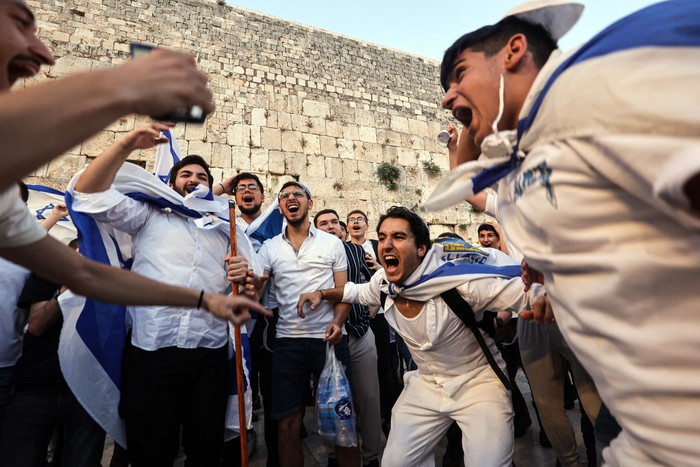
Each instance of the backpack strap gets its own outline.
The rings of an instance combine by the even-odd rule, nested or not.
[[[488,362],[492,369],[508,391],[512,391],[512,387],[510,382],[497,363],[493,355],[487,345],[474,317],[474,313],[470,305],[468,304],[457,290],[454,288],[440,294],[441,297],[458,318],[472,331]]]

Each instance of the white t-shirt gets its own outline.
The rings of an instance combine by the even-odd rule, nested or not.
[[[17,307],[18,298],[30,273],[27,269],[0,258],[0,297],[3,297],[0,301],[0,368],[8,367],[14,365],[22,352],[22,345],[23,329],[27,319],[27,310],[23,310]]]
[[[296,307],[300,294],[335,287],[333,273],[347,270],[347,257],[341,240],[334,236],[310,226],[309,236],[304,240],[299,251],[295,251],[284,232],[264,242],[259,252],[263,268],[271,273],[276,285],[275,292],[279,310],[279,320],[277,326],[277,337],[300,337],[323,338],[328,324],[332,321],[334,314],[334,302],[324,301],[313,311],[306,305],[304,312],[305,318],[298,317]]]
[[[31,244],[40,240],[47,235],[47,231],[40,226],[32,217],[27,210],[27,206],[24,204],[19,195],[19,187],[15,185],[4,192],[0,194],[0,248],[8,248],[24,246]]]

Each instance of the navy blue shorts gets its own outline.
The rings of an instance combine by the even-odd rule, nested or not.
[[[276,420],[281,420],[302,412],[304,405],[304,393],[312,373],[317,381],[325,363],[326,347],[327,343],[318,338],[277,338],[272,359],[272,398],[271,419]],[[342,341],[334,346],[336,356],[343,366],[352,388],[351,369],[351,362],[347,335]]]

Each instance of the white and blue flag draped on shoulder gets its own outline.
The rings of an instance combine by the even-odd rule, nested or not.
[[[526,114],[518,123],[517,132],[513,139],[509,156],[494,158],[481,156],[479,160],[466,162],[457,167],[439,182],[429,199],[421,205],[421,210],[436,211],[455,205],[493,185],[516,169],[528,149],[521,144],[526,134],[536,122],[537,115],[554,84],[569,70],[597,58],[647,48],[651,50],[665,50],[667,54],[679,52],[678,60],[682,60],[683,49],[700,47],[700,3],[696,0],[671,0],[649,6],[619,20],[602,31],[562,60],[544,84],[529,109],[525,108]],[[597,69],[595,73],[586,73],[590,79],[604,79],[605,69]],[[632,96],[621,96],[619,101],[623,102]],[[617,66],[625,66],[625,61],[619,60]],[[582,80],[579,86],[585,86],[586,82]],[[674,86],[674,82],[668,82],[667,86]],[[633,73],[634,69],[624,70]],[[501,131],[502,136],[509,132]]]
[[[154,173],[163,183],[168,184],[171,169],[176,163],[180,161],[182,157],[180,148],[175,138],[170,130],[162,131],[163,136],[168,139],[168,143],[161,144],[157,146],[156,158],[154,168]]]
[[[269,207],[264,211],[247,227],[245,231],[256,250],[257,251],[265,241],[278,235],[282,232],[284,219],[278,208],[279,204],[277,197]]]
[[[124,306],[107,304],[82,297],[76,297],[63,308],[65,322],[63,327],[59,349],[59,357],[63,374],[69,386],[88,413],[121,445],[127,447],[123,423],[118,414],[118,405],[120,396],[122,355],[127,334],[126,321],[126,310]],[[177,214],[195,219],[196,226],[206,229],[221,229],[228,236],[229,228],[227,201],[221,198],[211,197],[209,189],[196,191],[201,198],[191,197],[187,200],[161,182],[156,177],[135,165],[126,163],[122,166],[115,178],[113,187],[127,196]],[[97,222],[87,214],[73,211],[72,206],[74,185],[82,171],[70,181],[66,195],[66,203],[77,228],[81,254],[91,259],[117,267],[129,269],[131,265],[131,240],[128,235],[105,224]],[[246,259],[256,273],[262,274],[261,266],[252,246],[241,229],[237,227],[237,240],[238,254]],[[235,381],[231,392],[234,402],[229,401],[226,419],[227,432],[238,430],[238,414]],[[244,359],[250,366],[250,351],[245,334],[242,339]],[[246,393],[250,392],[246,371]],[[233,345],[230,345],[229,355],[233,356]],[[251,398],[246,395],[247,407]]]
[[[64,192],[42,185],[27,185],[29,195],[27,206],[31,215],[38,221],[43,221],[49,216],[57,204],[64,204]],[[49,232],[50,235],[65,244],[66,244],[77,237],[77,231],[69,216],[59,220]]]
[[[471,280],[489,277],[497,277],[508,279],[520,276],[521,266],[512,258],[504,254],[498,255],[493,253],[498,250],[487,249],[491,251],[472,252],[455,261],[446,261],[442,258],[445,256],[443,245],[439,243],[434,243],[416,270],[401,285],[389,283],[383,286],[385,292],[392,297],[399,295],[405,298],[420,301],[426,301],[435,297],[446,291],[459,286]]]

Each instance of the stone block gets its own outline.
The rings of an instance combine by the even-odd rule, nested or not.
[[[268,149],[254,148],[251,151],[251,169],[258,172],[267,172],[269,166]]]
[[[305,99],[303,102],[303,115],[313,117],[325,117],[330,114],[330,105],[327,103],[309,99]]]
[[[405,117],[396,116],[392,116],[390,126],[391,130],[401,133],[407,133],[410,131],[409,128],[408,119]]]
[[[293,176],[299,176],[306,173],[306,155],[299,152],[291,152],[285,151],[285,166],[286,174]]]
[[[269,156],[268,169],[271,174],[279,175],[283,175],[286,169],[285,166],[285,153],[281,151],[269,150]]]
[[[196,154],[201,156],[207,163],[207,164],[211,164],[212,152],[212,143],[204,142],[200,140],[194,140],[189,142],[189,149],[188,147],[189,154]]]
[[[317,155],[321,154],[320,144],[320,140],[318,135],[308,134],[303,134],[301,143],[303,147],[303,152],[306,154]]]
[[[232,147],[232,167],[240,171],[247,171],[251,169],[251,151],[249,147],[245,146],[246,147]]]
[[[253,108],[251,111],[251,125],[256,126],[263,127],[267,126],[267,110],[260,108]]]
[[[306,167],[306,175],[312,177],[323,177],[327,176],[326,171],[325,165],[328,158],[320,157],[307,156]]]
[[[232,167],[232,151],[230,146],[224,144],[216,143],[212,143],[212,152],[211,165],[217,167],[228,169]]]
[[[302,133],[297,131],[292,131],[288,130],[281,133],[281,137],[282,149],[289,152],[302,152],[303,150],[301,145]]]
[[[375,128],[370,127],[360,126],[358,132],[360,141],[371,143],[377,143],[377,132]]]
[[[274,128],[270,128],[262,127],[261,130],[261,144],[262,148],[273,150],[280,150],[282,147],[281,130]]]
[[[185,124],[185,138],[188,140],[192,140],[207,141],[207,123],[205,122],[204,124],[188,123]]]
[[[114,143],[115,139],[115,133],[112,131],[100,131],[92,137],[81,144],[80,150],[80,154],[92,157],[97,157]]]

